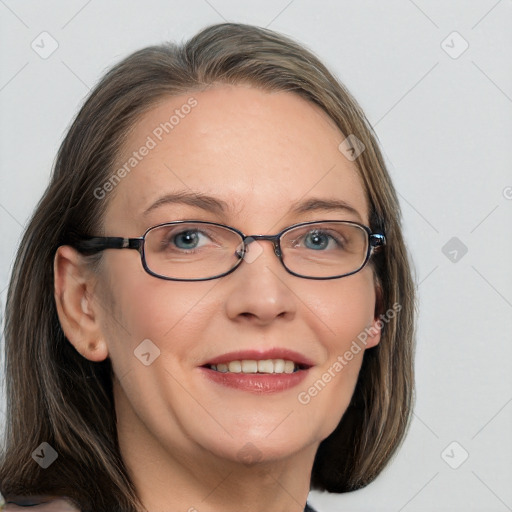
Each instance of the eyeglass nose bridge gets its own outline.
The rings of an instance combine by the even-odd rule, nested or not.
[[[279,235],[248,235],[243,238],[241,246],[239,250],[237,250],[237,254],[242,260],[245,255],[248,247],[252,242],[262,240],[267,240],[272,242],[274,248],[274,252],[277,257],[282,261],[282,254],[280,245],[279,241],[281,236]]]

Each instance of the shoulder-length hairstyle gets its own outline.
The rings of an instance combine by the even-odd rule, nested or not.
[[[54,296],[53,261],[57,247],[64,244],[74,245],[80,237],[102,234],[102,221],[108,199],[98,200],[96,191],[113,176],[116,162],[128,133],[144,114],[164,98],[202,90],[215,83],[246,84],[268,91],[290,91],[319,106],[335,123],[344,136],[355,135],[366,148],[355,161],[370,207],[370,229],[386,233],[387,245],[372,260],[378,294],[376,314],[386,314],[380,344],[366,351],[352,401],[334,432],[319,445],[311,476],[311,489],[341,493],[361,488],[377,477],[401,443],[410,421],[413,399],[413,371],[415,291],[409,262],[401,231],[401,216],[398,201],[372,128],[355,99],[312,53],[283,35],[253,26],[228,23],[210,26],[182,45],[166,43],[136,51],[109,70],[87,98],[60,146],[50,182],[25,231],[14,264],[6,306],[5,345],[7,416],[4,444],[0,462],[0,490],[4,495],[45,494],[70,497],[83,511],[134,512],[142,507],[127,471],[118,446],[110,360],[92,362],[81,356],[67,340],[59,323]],[[41,443],[47,443],[58,453],[58,459],[45,470],[32,458]]]

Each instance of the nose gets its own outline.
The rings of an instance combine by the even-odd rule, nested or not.
[[[227,277],[226,282],[228,286],[227,295],[225,306],[228,317],[232,320],[240,322],[249,322],[259,325],[266,325],[278,319],[289,321],[295,317],[297,306],[297,298],[291,288],[289,283],[291,275],[287,273],[275,253],[276,248],[271,240],[260,241],[252,239],[247,246],[248,251],[238,269]]]

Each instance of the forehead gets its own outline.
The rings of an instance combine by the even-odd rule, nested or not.
[[[116,169],[124,167],[127,171],[115,190],[110,202],[107,221],[113,225],[144,222],[143,212],[164,195],[177,192],[198,193],[216,197],[226,205],[225,217],[215,219],[233,223],[233,219],[255,223],[255,214],[261,221],[261,228],[272,224],[272,219],[285,215],[292,203],[313,198],[340,199],[350,204],[359,212],[361,221],[367,223],[367,201],[356,167],[337,148],[345,137],[319,107],[291,92],[269,92],[249,86],[218,85],[207,90],[162,99],[157,105],[143,115],[132,129],[118,158]],[[176,208],[163,206],[161,210],[177,214]]]

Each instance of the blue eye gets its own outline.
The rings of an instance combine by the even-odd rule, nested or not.
[[[310,232],[305,238],[305,244],[308,248],[317,249],[323,249],[327,246],[329,241],[327,237],[323,234],[319,234],[318,232]]]
[[[326,249],[331,248],[336,248],[340,246],[339,242],[332,236],[323,232],[315,230],[316,231],[310,231],[304,238],[304,244],[306,248],[316,250],[322,250]],[[334,247],[332,245],[333,242]]]
[[[189,230],[179,233],[173,237],[172,236],[172,241],[178,248],[187,250],[188,249],[195,249],[199,245],[201,233],[195,230]]]

